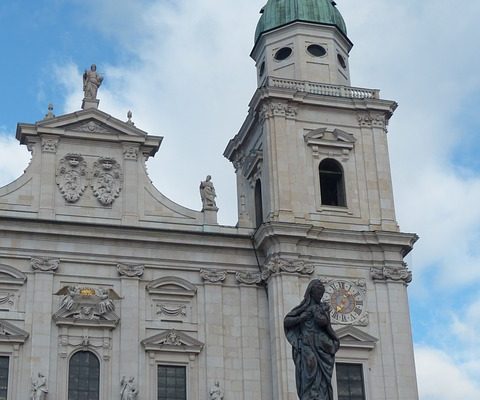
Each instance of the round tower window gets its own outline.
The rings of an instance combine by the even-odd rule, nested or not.
[[[293,50],[289,47],[284,47],[280,49],[275,53],[274,58],[279,61],[285,60],[286,59],[292,54]]]
[[[264,74],[265,70],[265,62],[262,62],[262,63],[259,70],[259,75],[261,78]]]
[[[321,57],[326,55],[327,53],[326,49],[322,46],[316,44],[312,44],[307,47],[307,49],[308,53],[313,56],[316,57]]]
[[[342,67],[342,68],[346,69],[346,66],[347,68],[346,62],[343,56],[339,54],[338,53],[337,58],[339,63]]]

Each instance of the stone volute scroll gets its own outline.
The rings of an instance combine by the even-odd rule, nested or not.
[[[123,175],[119,163],[114,158],[108,157],[102,157],[94,162],[91,187],[95,196],[102,205],[107,206],[111,205],[119,195],[122,188],[122,183]]]
[[[76,203],[82,196],[87,186],[87,164],[83,156],[79,154],[69,153],[60,159],[56,174],[56,183],[64,199],[69,203]]]
[[[133,377],[126,378],[124,375],[121,380],[120,400],[136,400],[138,397],[139,391],[136,383],[135,382],[135,378]]]
[[[292,346],[292,355],[296,372],[296,383],[297,393],[300,400],[333,400],[332,378],[335,361],[335,355],[340,346],[340,342],[331,325],[330,318],[330,306],[321,300],[325,293],[325,287],[319,279],[315,279],[310,282],[305,293],[303,301],[289,312],[284,319],[284,326],[286,338]]]
[[[48,392],[47,381],[46,377],[41,373],[38,373],[38,377],[36,379],[32,379],[32,383],[31,400],[46,400]]]
[[[85,70],[83,77],[83,84],[84,98],[82,104],[82,109],[84,110],[92,108],[98,108],[99,101],[97,97],[98,90],[102,83],[104,78],[97,73],[97,68],[95,64],[91,64],[90,70]]]

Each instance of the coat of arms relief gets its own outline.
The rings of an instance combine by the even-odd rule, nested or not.
[[[92,170],[88,169],[86,161],[82,155],[73,153],[68,153],[60,161],[56,173],[56,182],[62,195],[67,202],[72,204],[78,202],[89,184],[91,187],[95,196],[100,203],[105,206],[110,206],[119,195],[122,188],[122,181],[123,177],[120,165],[114,158],[108,157],[102,157],[94,162]]]
[[[115,159],[108,157],[102,157],[94,163],[93,170],[92,184],[91,185],[95,196],[101,204],[106,206],[111,205],[118,196],[122,188],[122,172],[119,164]]]
[[[78,201],[84,192],[87,186],[87,164],[83,157],[79,154],[69,153],[62,158],[59,163],[56,174],[56,182],[63,196],[68,203],[74,203]]]

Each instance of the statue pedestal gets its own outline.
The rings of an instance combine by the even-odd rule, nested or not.
[[[98,109],[99,101],[98,99],[88,99],[84,98],[82,102],[82,110],[93,109]]]
[[[218,225],[217,216],[218,209],[204,209],[202,211],[204,215],[204,224],[207,225]]]

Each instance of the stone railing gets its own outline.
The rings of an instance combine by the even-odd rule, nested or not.
[[[314,94],[327,96],[342,97],[360,99],[379,99],[380,90],[374,89],[369,89],[352,87],[348,86],[317,83],[306,81],[302,81],[272,77],[268,77],[267,81],[265,82],[265,86],[269,87],[282,88],[288,89]]]

